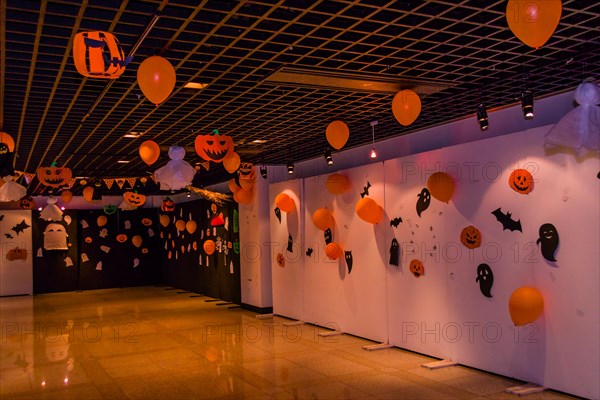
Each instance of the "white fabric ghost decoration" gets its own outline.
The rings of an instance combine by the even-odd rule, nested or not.
[[[574,97],[579,106],[568,112],[545,136],[545,147],[562,146],[574,149],[579,157],[586,155],[586,152],[600,152],[600,106],[600,87],[593,83],[582,83],[577,87]]]
[[[67,241],[68,235],[66,232],[65,228],[62,224],[54,223],[49,223],[46,227],[43,233],[44,237],[44,250],[68,250],[68,246]]]
[[[170,146],[168,153],[169,157],[171,160],[164,166],[156,170],[154,173],[155,180],[160,183],[160,190],[179,190],[191,185],[193,179],[197,171],[187,162],[183,160],[185,153],[185,149],[178,146]]]
[[[17,201],[26,195],[26,188],[19,184],[14,181],[14,177],[9,175],[1,178],[6,182],[0,188],[0,202],[6,202]]]
[[[123,211],[129,211],[134,210],[138,207],[133,206],[129,203],[123,199],[119,206],[117,207]]]
[[[40,218],[47,221],[61,221],[63,217],[63,213],[57,205],[56,207],[57,198],[51,195],[47,200],[47,204],[41,212],[40,214]]]

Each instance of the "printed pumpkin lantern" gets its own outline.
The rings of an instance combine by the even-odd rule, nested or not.
[[[112,33],[97,31],[76,33],[73,45],[73,55],[74,63],[78,72],[83,76],[95,78],[114,79],[119,77],[124,71],[131,58],[126,58],[117,38]]]
[[[214,134],[208,135],[198,135],[195,140],[195,150],[200,157],[206,161],[221,162],[230,154],[234,151],[234,143],[232,137],[225,135],[220,135],[217,130],[213,130]]]
[[[136,192],[125,192],[123,195],[124,200],[130,205],[134,207],[138,207],[142,206],[145,202],[146,200],[146,196],[141,194],[139,194]]]
[[[414,259],[410,261],[409,271],[414,274],[414,276],[418,278],[424,275],[425,269],[423,264],[420,260],[416,259]]]
[[[64,186],[70,183],[72,176],[72,172],[69,168],[59,167],[56,166],[56,163],[52,163],[51,167],[42,167],[38,168],[37,172],[37,176],[40,183],[46,186],[53,187],[57,188],[61,186]]]
[[[481,233],[478,229],[473,226],[469,226],[464,228],[461,232],[460,237],[461,243],[468,248],[472,249],[480,247],[482,239]]]
[[[161,205],[161,211],[166,212],[173,212],[175,209],[175,204],[173,200],[168,197],[164,199]]]
[[[126,234],[122,233],[116,236],[116,240],[120,243],[122,243],[126,242],[128,238]]]
[[[509,186],[516,192],[522,194],[527,194],[531,192],[533,188],[533,178],[531,174],[528,170],[524,169],[515,169],[511,174],[509,178]]]
[[[24,197],[20,199],[20,203],[19,204],[21,209],[30,210],[36,209],[35,208],[35,203],[32,197],[30,196],[24,196]]]

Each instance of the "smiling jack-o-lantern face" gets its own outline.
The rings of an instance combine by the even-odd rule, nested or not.
[[[20,201],[20,207],[21,209],[32,210],[35,208],[35,203],[32,197],[30,196],[24,196]]]
[[[512,189],[518,193],[523,194],[527,194],[532,191],[533,187],[533,178],[530,172],[524,169],[515,169],[511,174],[509,178],[509,185]]]
[[[175,209],[175,204],[173,200],[168,197],[164,199],[161,205],[161,211],[166,212],[173,212]]]
[[[120,243],[122,243],[126,242],[128,238],[126,234],[120,233],[122,234],[120,234],[116,236],[116,240]]]
[[[141,221],[141,223],[145,226],[151,226],[152,224],[152,220],[148,218],[143,218]]]
[[[195,140],[195,150],[200,157],[207,161],[222,162],[224,158],[234,151],[234,145],[232,137],[224,135],[210,134],[212,135],[198,135]]]
[[[472,249],[480,247],[482,238],[479,230],[473,226],[469,226],[464,228],[461,232],[460,239],[462,244],[466,246],[467,248]]]
[[[38,180],[45,186],[56,187],[67,185],[70,181],[72,177],[72,173],[70,169],[62,167],[57,167],[53,165],[49,167],[42,167],[38,168],[37,173]]]
[[[424,275],[425,270],[423,264],[420,260],[416,259],[412,259],[410,263],[410,268],[409,266],[410,271],[414,276],[418,278]]]
[[[125,192],[123,195],[124,200],[129,204],[134,207],[138,207],[143,205],[144,204],[146,200],[146,196],[135,192]]]

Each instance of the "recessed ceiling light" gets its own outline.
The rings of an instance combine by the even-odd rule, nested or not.
[[[137,138],[141,136],[142,136],[143,133],[139,132],[131,132],[124,135],[125,138]]]
[[[118,160],[117,163],[125,164],[130,162],[130,160]]]
[[[256,139],[254,140],[250,143],[257,144],[262,144],[267,142],[267,140]]]
[[[203,89],[208,86],[208,84],[196,82],[188,82],[183,86],[184,88],[197,89]]]

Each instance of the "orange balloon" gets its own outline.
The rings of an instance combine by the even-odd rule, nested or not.
[[[224,158],[222,162],[224,167],[229,173],[233,173],[238,170],[239,167],[241,162],[240,156],[235,152],[231,152]]]
[[[325,208],[319,208],[313,213],[312,218],[313,222],[317,228],[324,231],[329,228],[331,229],[335,226],[335,221],[331,211]]]
[[[142,238],[140,235],[136,235],[132,237],[132,242],[136,248],[139,248],[142,244],[143,239]]]
[[[174,69],[170,62],[164,58],[159,56],[151,56],[143,61],[140,65],[137,72],[137,81],[140,89],[148,100],[157,105],[165,101],[172,91],[176,82],[176,74]]]
[[[246,204],[246,205],[251,203],[253,199],[253,192],[252,190],[248,191],[240,188],[237,192],[235,192],[233,196],[234,200],[240,204]]]
[[[182,220],[177,220],[175,224],[176,228],[180,231],[184,231],[186,228],[186,222]]]
[[[170,218],[169,216],[165,214],[161,214],[159,218],[160,223],[163,227],[167,227],[168,226],[170,222]]]
[[[151,140],[147,140],[140,145],[139,150],[139,154],[142,159],[146,164],[151,165],[157,161],[159,157],[160,153],[160,149],[157,143]]]
[[[61,198],[64,203],[67,204],[72,200],[73,196],[72,192],[69,190],[63,190],[61,193]]]
[[[0,132],[0,143],[4,143],[8,148],[9,153],[10,152],[14,152],[15,146],[14,140],[11,135],[5,132]]]
[[[417,93],[411,90],[402,90],[395,95],[392,102],[392,111],[394,116],[401,125],[407,126],[413,123],[419,115],[421,110],[421,100]]]
[[[186,231],[187,229],[188,233],[193,234],[197,229],[197,224],[195,221],[191,220],[189,220],[186,224]]]
[[[447,203],[452,197],[454,190],[454,181],[452,177],[446,173],[442,172],[436,172],[429,177],[427,181],[427,187],[431,195],[438,200]]]
[[[288,194],[284,193],[280,193],[275,199],[275,203],[278,208],[282,211],[289,213],[289,212],[293,212],[295,208],[295,203],[294,201]]]
[[[327,126],[326,131],[326,136],[327,140],[332,147],[338,150],[344,146],[348,140],[349,136],[349,128],[343,121],[337,120],[332,122]]]
[[[97,217],[97,224],[100,228],[101,227],[105,225],[106,225],[107,221],[107,217],[105,215],[101,215]]]
[[[343,252],[343,250],[341,246],[334,242],[328,243],[325,249],[326,255],[329,259],[336,260],[342,256]]]
[[[512,320],[516,326],[524,325],[533,322],[542,314],[544,305],[543,297],[537,289],[530,287],[521,287],[512,293],[509,299],[509,310]]]
[[[238,186],[234,179],[230,179],[228,183],[229,190],[234,194],[241,189],[240,186]]]
[[[338,195],[344,193],[349,190],[350,186],[350,182],[346,176],[339,173],[333,173],[327,177],[325,184],[327,189],[331,194]]]
[[[215,242],[214,241],[209,239],[204,242],[203,247],[207,255],[212,255],[214,252],[216,248]]]
[[[382,207],[377,204],[373,198],[365,197],[360,199],[357,203],[355,208],[358,216],[363,220],[372,224],[376,224],[380,222],[383,216],[383,211]]]
[[[506,15],[508,26],[516,37],[528,46],[536,49],[545,44],[550,38],[554,32],[560,21],[562,10],[562,4],[561,0],[509,0],[507,4]]]

